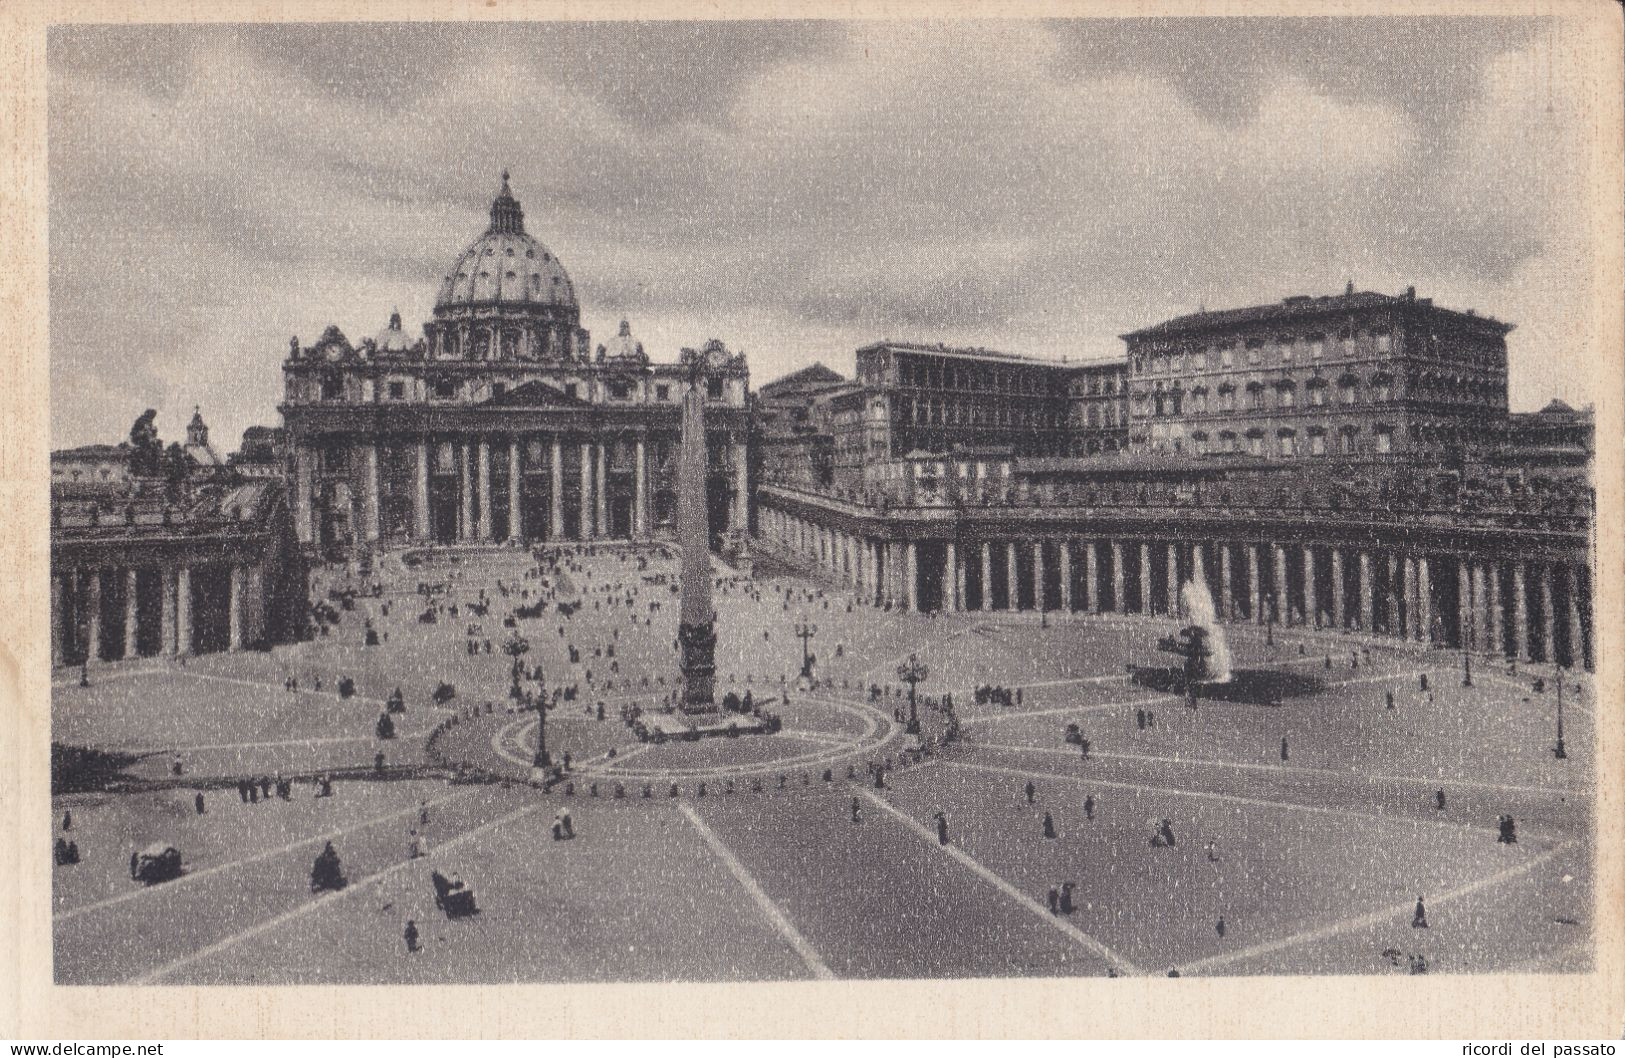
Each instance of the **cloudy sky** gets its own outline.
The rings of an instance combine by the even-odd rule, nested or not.
[[[1593,280],[1575,200],[1585,189],[1576,154],[1583,116],[1552,67],[1565,48],[1557,19],[790,23],[55,28],[49,42],[52,444],[121,440],[144,407],[158,407],[163,437],[175,438],[199,404],[224,449],[251,423],[274,424],[289,335],[310,342],[331,322],[355,339],[380,331],[396,305],[412,327],[429,315],[438,282],[464,245],[481,232],[504,166],[535,234],[570,270],[596,345],[625,317],[657,359],[714,336],[748,353],[757,385],[817,359],[848,373],[856,346],[883,338],[960,343],[1057,358],[1119,355],[1119,334],[1185,312],[1344,289],[1404,290],[1511,321],[1513,408],[1585,398],[1571,323]]]

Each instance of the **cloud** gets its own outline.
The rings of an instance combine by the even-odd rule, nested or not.
[[[599,340],[624,316],[658,357],[715,335],[749,351],[758,383],[818,358],[845,371],[856,346],[884,337],[968,343],[1051,356],[1114,355],[1120,333],[1190,309],[1340,289],[1350,275],[1364,288],[1418,291],[1523,323],[1521,334],[1553,340],[1587,280],[1572,263],[1585,241],[1559,204],[1575,195],[1578,116],[1548,74],[1563,46],[1550,20],[1242,20],[1050,21],[79,28],[53,31],[49,46],[53,393],[95,395],[53,403],[54,443],[116,439],[147,405],[174,434],[197,403],[223,440],[275,417],[287,338],[337,323],[354,338],[379,330],[396,305],[411,324],[428,317],[443,270],[482,228],[500,167],[510,168],[531,229],[564,261]],[[1515,403],[1542,404],[1550,380],[1514,367]]]

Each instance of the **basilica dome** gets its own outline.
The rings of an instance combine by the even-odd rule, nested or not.
[[[521,205],[510,193],[508,172],[502,172],[502,188],[491,206],[489,228],[463,251],[444,278],[435,306],[437,315],[445,310],[494,304],[537,307],[546,306],[575,309],[577,305],[572,284],[562,265],[545,246],[524,231]]]

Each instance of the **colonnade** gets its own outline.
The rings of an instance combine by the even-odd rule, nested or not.
[[[51,645],[53,665],[154,655],[173,656],[197,653],[205,643],[193,615],[199,598],[199,577],[221,576],[225,595],[226,649],[237,650],[263,639],[265,632],[265,585],[262,565],[242,562],[188,564],[182,562],[140,566],[81,566],[51,570]]]
[[[774,507],[759,514],[759,532],[781,550],[876,604],[912,610],[960,611],[1023,610],[1186,617],[1182,586],[1194,580],[1206,584],[1217,614],[1225,621],[1372,633],[1510,658],[1590,666],[1593,661],[1587,568],[1577,561],[1270,541],[1223,542],[1054,535],[1021,539],[953,538],[879,539],[865,532],[829,525]]]

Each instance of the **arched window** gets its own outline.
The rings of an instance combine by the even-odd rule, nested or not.
[[[1250,382],[1247,386],[1247,409],[1252,410],[1261,410],[1264,406],[1264,387],[1259,382]]]
[[[1289,409],[1296,406],[1296,385],[1289,380],[1284,380],[1277,385],[1278,406],[1282,408]]]
[[[1347,456],[1355,454],[1357,447],[1357,440],[1358,428],[1351,425],[1343,427],[1339,434],[1339,444],[1340,454]]]
[[[1324,406],[1326,402],[1326,383],[1324,379],[1316,378],[1307,381],[1306,386],[1308,404],[1315,407]]]
[[[1343,375],[1338,382],[1340,404],[1351,405],[1357,402],[1358,390],[1358,380],[1352,375]]]
[[[1291,429],[1283,429],[1278,432],[1279,451],[1283,458],[1294,458],[1297,454],[1297,438],[1296,431]]]

